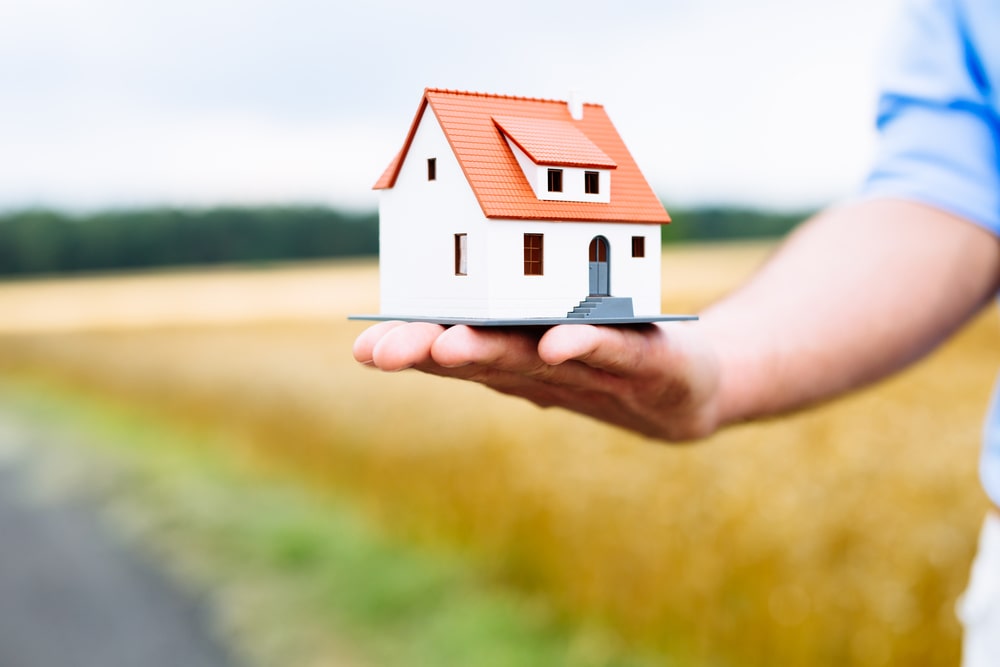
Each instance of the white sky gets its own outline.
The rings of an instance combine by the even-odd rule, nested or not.
[[[649,180],[668,205],[719,202],[786,207],[819,205],[850,193],[864,173],[872,149],[877,51],[893,15],[897,0],[842,0],[834,4],[793,0],[664,0],[643,2],[582,0],[475,2],[467,0],[356,0],[0,0],[0,209],[39,205],[87,209],[126,205],[310,202],[371,209],[377,201],[370,188],[401,144],[424,87],[432,86],[564,99],[572,88],[605,107]]]

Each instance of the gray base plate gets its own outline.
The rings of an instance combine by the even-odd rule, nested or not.
[[[518,318],[508,319],[445,317],[400,316],[380,315],[350,315],[348,320],[390,321],[425,322],[446,325],[464,325],[484,327],[543,326],[551,326],[567,324],[616,325],[631,325],[670,321],[690,321],[699,319],[696,315],[664,314],[658,316],[638,317],[606,318],[569,318],[565,317],[549,318]]]

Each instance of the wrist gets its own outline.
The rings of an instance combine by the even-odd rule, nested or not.
[[[774,360],[769,357],[768,350],[773,348],[762,341],[753,341],[748,331],[731,323],[726,324],[725,318],[706,313],[700,322],[702,334],[712,355],[717,379],[715,391],[711,403],[715,429],[770,414],[776,409],[768,405],[771,392],[778,378]]]

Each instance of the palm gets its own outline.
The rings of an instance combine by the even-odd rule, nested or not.
[[[667,328],[653,325],[632,328],[565,325],[537,331],[531,328],[481,329],[459,326],[446,329],[434,324],[389,322],[373,326],[359,336],[354,349],[356,360],[390,372],[411,368],[433,374],[478,382],[503,393],[518,396],[545,407],[562,407],[656,438],[683,440],[704,436],[716,427],[712,401],[718,384],[717,364],[706,344],[688,327]]]

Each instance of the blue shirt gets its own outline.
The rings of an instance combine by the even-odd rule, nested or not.
[[[969,220],[1000,236],[1000,41],[1000,0],[912,0],[894,30],[883,73],[877,120],[881,140],[875,164],[863,188],[862,195],[900,197],[932,205]],[[994,503],[1000,506],[1000,387],[998,383],[984,430],[984,443],[980,469],[984,487]]]

